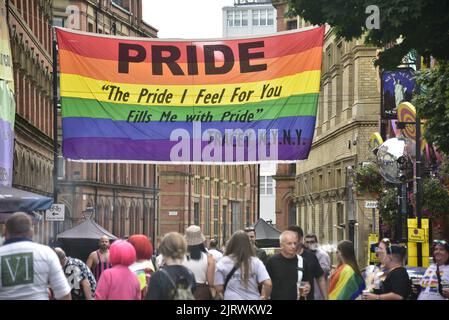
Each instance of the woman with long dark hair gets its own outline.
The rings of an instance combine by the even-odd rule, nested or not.
[[[245,232],[240,230],[234,233],[226,247],[225,253],[222,259],[219,261],[215,275],[215,286],[219,294],[223,294],[225,300],[253,300],[266,299],[270,296],[272,287],[271,280],[263,262],[256,257],[249,237]],[[262,285],[262,292],[259,293],[258,285]]]
[[[365,284],[356,260],[353,243],[351,241],[343,240],[337,246],[337,258],[339,263],[336,269],[331,276],[329,290],[329,300],[355,300],[362,292],[365,287]]]

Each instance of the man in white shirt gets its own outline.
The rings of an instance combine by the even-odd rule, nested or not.
[[[214,258],[217,263],[223,256],[223,253],[219,250],[217,249],[218,245],[218,240],[214,238],[210,240],[209,245],[208,253],[210,253]]]
[[[16,212],[7,220],[6,225],[5,242],[0,248],[0,300],[48,300],[48,285],[53,290],[53,294],[56,299],[67,300],[71,300],[70,293],[71,289],[64,274],[58,258],[56,254],[50,247],[32,242],[33,232],[31,218],[26,213],[20,212]]]

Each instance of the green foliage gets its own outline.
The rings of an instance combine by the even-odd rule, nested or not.
[[[441,217],[445,215],[449,214],[449,196],[447,187],[442,184],[439,179],[434,179],[430,178],[423,181],[423,208],[428,212],[429,216],[434,217]]]
[[[393,69],[400,64],[402,57],[413,49],[423,56],[432,56],[438,59],[449,60],[449,39],[448,35],[449,25],[449,1],[432,0],[307,0],[289,0],[289,7],[292,12],[304,18],[314,24],[320,25],[327,23],[333,27],[338,37],[342,37],[348,40],[357,39],[365,35],[365,44],[380,47],[389,47],[380,56],[378,64],[386,69]],[[366,29],[366,21],[372,12],[365,13],[366,8],[371,5],[379,6],[380,29]],[[395,44],[398,38],[404,39],[400,44]]]
[[[394,225],[396,217],[398,210],[397,198],[398,194],[397,188],[393,185],[389,185],[381,192],[378,202],[380,215],[381,215],[383,223],[384,224],[390,227]]]
[[[422,93],[414,98],[413,103],[416,107],[418,113],[421,118],[426,119],[426,129],[425,136],[428,142],[437,144],[440,150],[449,154],[449,62],[444,62],[439,64],[436,68],[419,72],[417,76],[417,82],[421,85]]]
[[[378,166],[374,164],[370,164],[365,166],[357,168],[355,171],[355,179],[354,183],[358,193],[372,193],[379,194],[382,190],[382,181],[383,179],[379,172]]]

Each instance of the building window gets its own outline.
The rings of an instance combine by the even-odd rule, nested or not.
[[[127,10],[128,12],[130,8],[130,1],[128,0],[112,0],[111,2],[116,5],[120,6],[122,8]]]
[[[214,210],[213,214],[214,226],[214,235],[217,236],[218,236],[219,228],[219,204],[218,200],[214,200]]]
[[[65,23],[65,21],[63,17],[53,17],[53,25],[59,27],[64,27]]]
[[[194,204],[194,225],[200,226],[200,205],[198,200],[196,198],[196,202]]]
[[[210,208],[210,198],[206,198],[205,201],[205,234],[209,235],[210,233],[210,225],[211,221]]]
[[[337,240],[339,241],[343,240],[344,236],[344,227],[343,229],[344,221],[344,207],[343,203],[339,203],[341,202],[337,203],[337,225],[338,229],[337,234]]]
[[[227,25],[230,26],[238,27],[243,26],[248,26],[248,12],[249,11],[245,10],[244,11],[240,10],[241,11],[228,11],[227,16]]]
[[[293,30],[298,28],[298,22],[296,18],[295,20],[291,20],[287,21],[287,30]]]
[[[210,193],[211,181],[209,180],[205,180],[205,193],[206,195],[210,195]]]
[[[214,183],[214,194],[215,196],[219,196],[219,183],[220,182],[216,181]]]
[[[253,25],[258,26],[265,26],[274,25],[274,10],[262,9],[260,10],[253,10],[252,13]]]
[[[260,194],[263,195],[271,195],[274,193],[273,182],[273,178],[270,176],[260,176]]]

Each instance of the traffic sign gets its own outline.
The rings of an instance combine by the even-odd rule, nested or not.
[[[424,229],[412,228],[408,228],[408,242],[414,242],[421,243],[425,242],[425,234]]]
[[[63,204],[53,204],[51,208],[47,210],[46,211],[46,220],[49,221],[64,221],[65,215],[65,205]]]
[[[365,208],[372,209],[374,209],[378,207],[378,201],[365,201]]]

